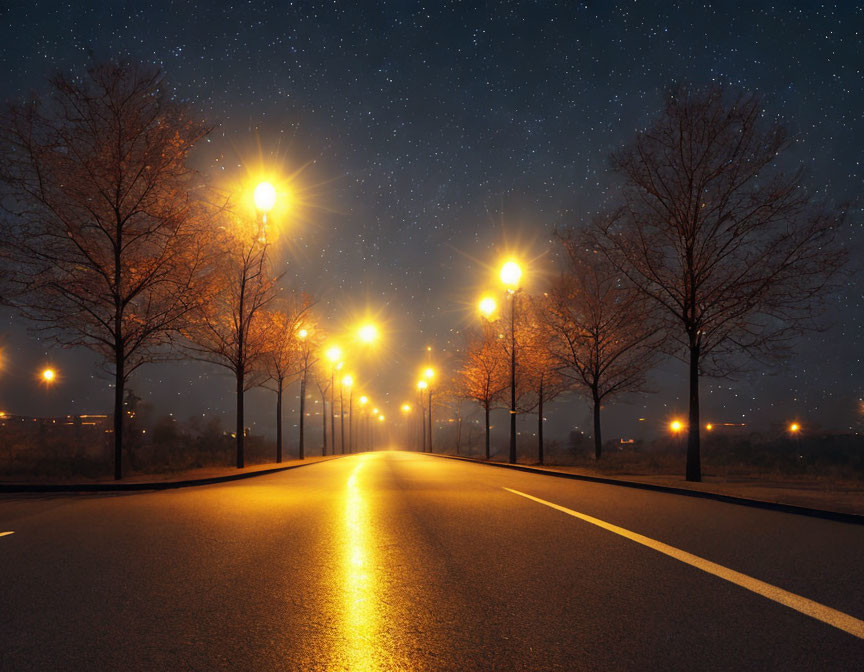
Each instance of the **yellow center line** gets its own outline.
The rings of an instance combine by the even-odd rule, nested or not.
[[[614,533],[753,592],[848,633],[864,640],[864,621],[814,601],[790,592],[669,545],[593,517],[513,489],[504,487],[507,491],[557,510]]]

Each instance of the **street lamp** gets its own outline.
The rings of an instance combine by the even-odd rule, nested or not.
[[[337,345],[332,345],[325,353],[326,358],[331,362],[330,406],[331,432],[331,454],[336,455],[335,444],[335,372],[338,366],[341,362],[342,352],[341,348]]]
[[[435,377],[436,371],[431,367],[427,367],[423,372],[423,376],[428,384],[427,396],[428,402],[428,450],[431,454],[433,445],[432,426],[432,381]]]
[[[499,274],[500,280],[510,295],[511,303],[511,322],[510,326],[511,358],[510,385],[511,391],[510,426],[510,440],[509,463],[516,463],[516,363],[517,359],[516,350],[516,309],[517,295],[521,288],[520,283],[523,273],[519,264],[513,260],[508,260],[502,266]]]
[[[349,453],[353,452],[353,377],[350,375],[345,375],[342,379],[342,385],[349,388],[349,447],[348,451]],[[343,415],[343,453],[344,451],[344,412]],[[340,410],[341,408],[341,395],[340,397]]]
[[[367,322],[358,327],[357,332],[357,336],[360,341],[365,344],[371,344],[379,339],[379,331],[377,326],[371,322]]]
[[[492,296],[483,296],[478,303],[478,308],[481,315],[490,320],[495,314],[497,310],[497,302]]]
[[[426,452],[426,439],[427,435],[426,426],[426,412],[423,403],[423,391],[428,389],[429,385],[427,381],[422,379],[417,382],[417,386],[421,411],[421,452]]]
[[[269,182],[263,181],[256,186],[253,194],[253,198],[256,208],[261,215],[261,220],[259,232],[259,242],[263,244],[267,242],[267,215],[274,207],[276,200],[276,191],[274,186]]]
[[[52,368],[49,367],[42,370],[40,376],[43,382],[48,385],[52,384],[56,379],[56,371]]]

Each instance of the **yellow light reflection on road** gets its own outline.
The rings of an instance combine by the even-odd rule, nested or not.
[[[345,506],[344,608],[345,618],[344,631],[346,646],[344,651],[346,668],[353,671],[379,670],[376,641],[379,628],[374,562],[371,556],[372,544],[369,516],[369,506],[359,481],[359,476],[369,456],[362,456],[348,479]]]

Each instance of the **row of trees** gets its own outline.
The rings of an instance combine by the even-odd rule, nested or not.
[[[256,213],[247,212],[230,198],[215,203],[214,192],[190,166],[190,154],[211,130],[188,106],[169,95],[161,73],[126,62],[93,65],[83,77],[59,75],[50,80],[48,95],[8,105],[0,121],[0,181],[3,212],[0,249],[1,302],[18,309],[38,329],[64,346],[85,346],[98,353],[114,381],[114,476],[121,479],[124,438],[124,393],[130,377],[145,364],[188,355],[223,366],[235,376],[237,467],[244,467],[244,393],[256,384],[270,387],[277,395],[277,461],[282,459],[282,396],[286,383],[301,377],[300,457],[304,454],[303,421],[306,384],[323,336],[308,296],[282,291],[270,263],[268,233]]]
[[[848,257],[839,240],[846,211],[804,184],[802,170],[783,171],[793,141],[783,124],[767,116],[759,97],[714,86],[704,89],[679,88],[669,93],[663,115],[610,158],[612,171],[620,180],[612,205],[593,220],[559,234],[566,268],[540,295],[509,298],[527,304],[516,327],[519,366],[515,377],[521,411],[538,410],[539,457],[542,461],[542,405],[563,389],[581,390],[593,404],[596,457],[601,451],[600,407],[614,395],[643,388],[646,373],[663,353],[678,356],[689,366],[689,412],[686,479],[701,480],[699,383],[702,376],[731,376],[752,362],[775,362],[789,356],[792,338],[806,328],[819,328],[820,298],[834,285]],[[456,388],[482,405],[487,417],[487,458],[489,410],[510,387],[508,325],[487,324],[469,333]]]

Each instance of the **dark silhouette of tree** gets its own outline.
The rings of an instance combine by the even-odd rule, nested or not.
[[[187,165],[188,154],[210,130],[186,104],[174,100],[159,71],[124,62],[92,65],[82,76],[60,74],[51,79],[47,96],[8,106],[0,121],[0,180],[3,206],[2,239],[6,302],[18,308],[39,329],[64,346],[85,346],[101,354],[114,379],[114,476],[121,479],[124,430],[123,398],[128,379],[139,367],[166,356],[168,341],[197,302],[196,284],[204,259],[200,232],[203,211],[189,195],[200,178]]]
[[[520,340],[518,365],[520,372],[518,380],[521,411],[527,413],[537,411],[537,459],[539,464],[544,464],[545,458],[543,426],[544,420],[544,408],[568,388],[568,380],[561,372],[561,362],[549,345],[556,335],[551,329],[546,318],[547,302],[545,296],[526,296],[523,302],[523,317],[519,326]]]
[[[719,86],[700,90],[680,88],[669,95],[662,117],[612,157],[612,169],[624,179],[620,207],[596,223],[595,244],[628,280],[663,309],[671,337],[676,340],[689,363],[689,422],[686,479],[701,481],[699,390],[699,375],[729,375],[742,365],[743,357],[774,358],[788,353],[791,336],[813,322],[816,300],[835,278],[845,259],[836,239],[845,212],[816,201],[813,191],[804,187],[802,171],[784,173],[779,166],[792,141],[783,125],[766,117],[761,99],[749,94],[733,95]]]
[[[552,282],[547,293],[537,301],[537,316],[547,327],[546,352],[553,361],[552,367],[557,369],[573,388],[589,398],[592,404],[595,459],[599,460],[602,452],[601,406],[614,396],[644,390],[646,372],[657,362],[657,355],[662,344],[662,332],[654,303],[629,282],[604,256],[585,246],[584,241],[571,233],[560,237],[566,252],[566,270]]]
[[[305,459],[305,404],[310,373],[314,376],[314,369],[317,364],[324,337],[324,333],[311,309],[312,305],[310,301],[310,309],[306,310],[298,325],[297,335],[298,339],[300,387],[299,430],[298,447],[298,459]],[[321,409],[325,419],[324,432],[324,441],[326,445],[326,415],[324,411],[326,407],[326,387],[320,390],[325,404]]]
[[[276,303],[278,307],[264,312],[265,354],[260,360],[264,377],[263,386],[276,392],[276,462],[281,464],[283,453],[283,437],[282,424],[284,386],[301,373],[302,358],[300,331],[312,304],[311,298],[302,294],[297,296],[281,297]]]
[[[485,458],[490,460],[490,410],[503,400],[503,396],[509,385],[509,362],[506,352],[501,344],[499,334],[492,324],[484,322],[481,328],[468,331],[462,364],[454,377],[454,387],[459,390],[462,397],[478,402],[484,410],[485,424]]]
[[[192,313],[192,319],[184,331],[187,341],[187,348],[194,357],[217,364],[231,371],[236,382],[236,467],[245,467],[245,454],[244,393],[248,390],[260,384],[263,377],[263,361],[267,353],[269,323],[265,312],[277,295],[277,279],[271,272],[268,254],[269,247],[261,224],[254,218],[226,209],[222,214],[223,224],[215,238],[213,268],[207,293],[207,300]]]

